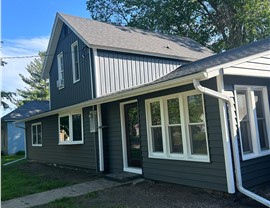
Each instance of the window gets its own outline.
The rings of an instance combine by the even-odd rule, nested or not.
[[[82,120],[82,116],[81,112],[73,112],[75,113],[60,115],[59,118],[59,144],[83,144],[83,130],[82,126],[83,122]]]
[[[241,142],[241,146],[242,154],[244,160],[249,159],[256,157],[265,155],[270,153],[270,145],[269,147],[270,135],[269,128],[266,127],[270,125],[269,116],[269,107],[268,96],[266,87],[246,86],[235,86],[235,90],[236,98],[238,120],[239,132]]]
[[[73,76],[73,83],[78,82],[80,80],[80,76],[79,59],[78,42],[77,40],[76,42],[74,42],[71,46],[72,56],[72,60]]]
[[[31,128],[32,132],[32,146],[42,146],[42,127],[41,123],[36,123],[32,124]]]
[[[149,157],[153,158],[186,160],[203,161],[209,162],[209,159],[207,137],[205,117],[203,99],[203,95],[194,91],[147,100],[146,101],[146,105],[147,125],[148,137]]]
[[[58,67],[58,74],[57,87],[60,89],[64,88],[64,66],[63,53],[61,53],[57,55]]]

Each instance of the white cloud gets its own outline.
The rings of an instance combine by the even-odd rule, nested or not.
[[[28,72],[25,68],[34,58],[18,58],[16,57],[33,56],[38,55],[38,51],[45,51],[47,48],[49,37],[35,37],[37,38],[25,39],[9,39],[3,40],[2,48],[2,56],[7,63],[1,70],[2,74],[2,90],[10,91],[14,92],[18,89],[22,89],[26,86],[24,82],[20,78],[19,74],[24,74],[22,75],[28,76]],[[6,57],[14,57],[12,58],[5,58]],[[6,111],[3,113],[5,114],[8,112]]]

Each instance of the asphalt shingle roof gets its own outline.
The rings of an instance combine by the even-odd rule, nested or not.
[[[3,121],[15,121],[24,119],[44,112],[49,111],[49,101],[28,101],[23,105],[17,108],[0,119]]]
[[[114,25],[93,20],[64,14],[58,14],[64,20],[87,42],[92,45],[100,46],[109,48],[120,49],[143,52],[150,53],[161,54],[180,58],[180,59],[193,61],[212,55],[213,53],[211,50],[188,38],[167,35],[156,33],[151,32],[129,27],[123,26]]]
[[[269,38],[248,44],[243,46],[220,53],[200,60],[183,65],[179,67],[170,73],[153,82],[154,83],[167,81],[173,79],[182,77],[200,72],[206,69],[224,64],[237,60],[263,52],[268,51],[270,51],[270,36]]]

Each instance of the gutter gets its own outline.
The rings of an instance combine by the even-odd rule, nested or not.
[[[169,88],[176,87],[192,83],[192,80],[197,79],[208,79],[204,73],[197,73],[174,79],[170,80],[166,82],[156,83],[149,83],[141,85],[125,90],[117,92],[112,93],[105,96],[98,97],[91,100],[84,101],[84,102],[76,104],[66,107],[45,112],[28,118],[16,121],[16,123],[29,121],[47,116],[49,116],[57,114],[71,110],[80,109],[82,108],[105,103],[137,96],[142,94],[154,92],[161,90],[164,90]]]
[[[24,157],[10,162],[3,164],[3,166],[5,166],[18,162],[27,158],[27,151],[26,138],[26,134],[25,129],[27,128],[20,126],[18,126],[17,123],[14,122],[14,123],[17,128],[20,128],[24,129],[24,140],[25,152],[25,156]]]
[[[236,186],[239,191],[240,192],[245,195],[268,207],[270,207],[270,201],[244,188],[242,184],[242,177],[241,170],[239,153],[237,135],[237,131],[235,117],[235,112],[233,100],[229,97],[221,93],[205,87],[201,86],[200,81],[194,78],[193,83],[194,87],[198,90],[204,94],[206,94],[213,97],[224,100],[228,105],[229,111],[229,122],[228,120],[231,130],[231,138],[233,150],[233,156],[235,167]]]

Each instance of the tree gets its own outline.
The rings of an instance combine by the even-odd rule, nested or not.
[[[39,52],[39,57],[30,62],[26,67],[26,69],[30,75],[29,77],[25,77],[24,75],[20,74],[19,75],[22,79],[27,85],[29,87],[25,87],[25,89],[17,89],[17,94],[23,98],[17,102],[17,105],[21,105],[27,101],[34,100],[48,100],[49,98],[49,85],[48,80],[41,79],[43,61],[44,63],[45,52]]]
[[[13,97],[17,94],[13,92],[1,91],[1,105],[4,109],[4,110],[9,108],[10,107],[8,103],[5,101],[11,101],[9,102],[13,103],[15,102],[15,98]]]
[[[15,101],[14,95],[15,97],[16,95],[16,93],[12,92],[5,91],[1,90],[1,105],[3,108],[5,110],[11,107],[9,105],[7,102],[8,101],[12,103],[16,102]],[[1,58],[0,59],[1,63],[1,67],[3,67],[8,63]],[[1,40],[1,44],[3,43]]]
[[[86,3],[92,19],[118,24],[120,24],[163,33],[189,37],[218,52],[232,48],[270,36],[270,0],[178,0],[92,0],[88,0]]]

